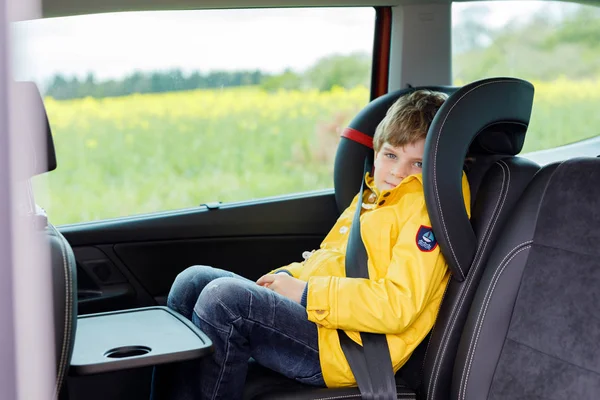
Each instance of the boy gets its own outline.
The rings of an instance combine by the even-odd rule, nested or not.
[[[321,245],[302,262],[277,269],[253,282],[230,272],[203,266],[189,267],[176,278],[168,298],[168,306],[188,318],[210,337],[215,347],[214,354],[199,360],[155,368],[152,399],[240,399],[243,393],[249,358],[288,377],[309,385],[335,387],[356,385],[355,380],[339,344],[337,329],[343,329],[351,339],[360,343],[360,332],[386,333],[395,372],[401,367],[432,327],[449,277],[449,273],[430,226],[424,199],[421,172],[426,134],[435,114],[447,97],[442,93],[420,90],[402,97],[394,103],[378,126],[374,138],[374,175],[367,174],[363,199],[356,197],[340,217]],[[370,279],[345,278],[345,255],[349,231],[358,201],[362,201],[361,234],[368,256]],[[466,207],[469,212],[470,196],[467,181],[463,173],[463,193]]]

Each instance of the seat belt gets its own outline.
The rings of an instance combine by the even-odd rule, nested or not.
[[[379,334],[360,332],[363,347],[356,343],[342,330],[338,329],[340,344],[356,380],[363,400],[397,400],[397,391],[393,368],[388,343],[384,334]],[[357,203],[357,207],[350,230],[346,253],[345,265],[346,277],[369,279],[368,266],[368,258],[364,244],[361,237],[360,228],[360,218],[366,173],[371,170],[371,163],[369,157],[366,157],[362,182]]]

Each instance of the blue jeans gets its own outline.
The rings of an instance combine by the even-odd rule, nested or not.
[[[156,400],[169,399],[190,400],[219,399],[242,399],[248,365],[248,361],[251,357],[261,365],[302,383],[317,386],[325,386],[322,376],[319,359],[317,325],[308,320],[305,308],[299,304],[234,273],[205,266],[192,266],[178,275],[169,293],[167,306],[189,319],[211,339],[214,345],[214,353],[201,359],[179,363],[157,366],[154,371],[151,399]]]

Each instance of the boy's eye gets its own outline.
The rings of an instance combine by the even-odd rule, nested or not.
[[[418,169],[422,168],[423,165],[422,162],[418,161],[416,162],[414,162],[413,165],[414,166],[417,168],[420,168]]]
[[[391,153],[385,153],[385,156],[391,159],[395,159],[398,157],[395,154]]]

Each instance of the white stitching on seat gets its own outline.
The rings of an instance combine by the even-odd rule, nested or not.
[[[438,348],[434,362],[433,371],[435,371],[435,376],[428,386],[426,397],[428,399],[433,395],[433,391],[437,387],[437,383],[441,366],[441,361],[446,353],[447,348],[449,341],[448,328],[453,331],[458,315],[457,311],[464,302],[469,288],[474,281],[473,277],[480,266],[483,255],[488,243],[490,235],[502,211],[506,199],[509,192],[511,178],[510,173],[510,167],[502,160],[498,161],[503,173],[503,178],[501,186],[501,194],[504,189],[505,180],[507,182],[506,189],[503,196],[499,196],[490,220],[484,232],[485,241],[479,249],[476,255],[477,264],[472,268],[472,272],[468,275],[467,280],[461,287],[459,300],[454,306],[451,312],[451,324],[447,325],[442,336],[443,345]],[[494,221],[490,230],[491,222]]]
[[[350,395],[347,395],[328,397],[314,399],[317,400],[338,400],[342,399],[359,398],[361,397],[361,394],[354,394]],[[403,393],[399,393],[401,394],[397,394],[397,398],[400,399],[416,399],[416,398],[413,394]]]
[[[71,278],[71,271],[67,264],[66,247],[64,243],[65,239],[61,236],[53,225],[48,224],[48,227],[53,230],[60,245],[62,257],[65,280],[65,321],[63,341],[61,351],[59,367],[55,388],[55,392],[53,396],[54,400],[58,398],[66,370],[67,358],[67,344],[70,339],[70,334],[72,310]]]
[[[433,339],[433,333],[438,322],[439,318],[435,317],[434,324],[431,330],[432,334],[428,342],[428,343],[421,368],[421,379],[417,387],[419,387],[423,380],[423,376],[425,372],[425,366],[432,339]],[[448,281],[445,289],[439,306],[437,311],[436,316],[438,316],[445,298],[450,286],[451,278]],[[435,366],[435,360],[434,362],[434,368]],[[437,360],[437,353],[436,358]]]
[[[531,248],[532,240],[520,244],[508,253],[501,263],[501,267],[497,270],[495,272],[492,278],[492,286],[489,287],[484,297],[484,302],[485,306],[479,312],[476,322],[476,334],[471,337],[467,355],[468,360],[468,367],[464,369],[461,378],[459,389],[459,399],[464,400],[466,393],[466,389],[474,356],[475,350],[487,311],[489,304],[497,283],[499,280],[507,265],[521,252]],[[521,246],[525,246],[516,251]]]
[[[511,179],[510,168],[503,159],[496,162],[501,166],[503,174],[503,179],[501,187],[502,191],[504,188],[505,176],[507,179],[507,185],[503,196],[499,196],[495,207],[492,216],[493,216],[488,223],[484,231],[484,235],[485,241],[483,245],[479,248],[475,258],[475,268],[478,268],[481,263],[486,248],[490,237],[498,220],[506,199],[508,195],[510,188]],[[498,204],[500,201],[502,198],[502,203],[498,209]],[[499,211],[495,214],[497,210]]]
[[[464,280],[465,276],[454,250],[448,234],[439,198],[439,193],[437,187],[437,155],[439,146],[440,134],[453,108],[457,106],[463,98],[473,91],[481,87],[492,84],[501,83],[515,83],[520,81],[514,80],[504,80],[500,81],[492,81],[481,84],[474,87],[460,97],[457,101],[450,109],[446,115],[438,132],[434,154],[434,162],[433,166],[434,176],[434,191],[437,200],[440,217],[446,238],[462,278]]]
[[[459,388],[459,399],[463,390],[463,384],[464,386],[463,399],[466,395],[467,388],[467,384],[470,374],[470,369],[472,361],[474,354],[475,347],[472,345],[473,341],[473,336],[468,349],[467,358],[470,358],[470,361],[468,369],[463,369],[461,380]],[[531,244],[533,243],[533,239],[528,241],[524,242],[514,248],[511,252],[516,250],[519,246],[524,245],[530,245],[526,248],[531,248]],[[567,159],[561,162],[551,173],[553,174],[562,167],[563,164],[570,160]],[[545,185],[541,198],[543,199],[548,189],[550,180],[548,180]],[[475,346],[477,345],[479,333],[483,324],[483,320],[481,320],[481,325],[477,334],[477,337],[475,342]],[[481,309],[476,322],[476,328],[479,322],[480,324]],[[500,265],[503,263],[510,254],[510,251],[503,260]],[[502,270],[500,274],[503,272]],[[487,304],[486,309],[487,311]],[[486,294],[487,297],[487,291]],[[491,293],[490,296],[491,299]],[[484,299],[485,302],[485,296]]]

